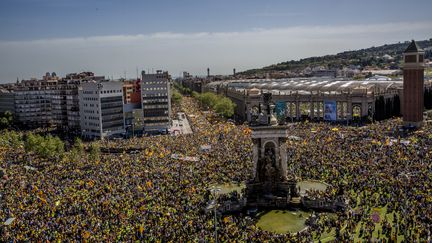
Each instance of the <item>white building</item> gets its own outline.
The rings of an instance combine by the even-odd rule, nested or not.
[[[170,117],[171,111],[169,73],[158,70],[156,74],[146,74],[142,70],[141,94],[142,98],[143,119],[144,131],[152,133],[153,132],[167,132],[170,126]]]
[[[121,135],[125,133],[124,125],[123,104],[123,99],[122,82],[112,81],[99,82],[91,81],[90,82],[82,84],[79,90],[80,120],[81,132],[84,137],[99,138],[109,137],[115,135]]]

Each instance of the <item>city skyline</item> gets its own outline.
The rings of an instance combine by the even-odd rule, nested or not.
[[[136,78],[136,70],[167,70],[177,77],[183,70],[195,75],[204,75],[208,66],[213,74],[231,74],[234,67],[238,72],[294,59],[330,54],[413,39],[421,40],[430,38],[432,22],[426,11],[432,4],[427,1],[416,1],[412,9],[413,3],[397,1],[372,2],[332,1],[332,4],[314,1],[295,1],[288,3],[277,1],[268,3],[236,1],[232,3],[225,1],[216,3],[190,1],[179,3],[173,1],[151,2],[145,3],[130,1],[126,4],[109,1],[93,1],[89,3],[82,1],[19,0],[0,2],[0,53],[0,83],[41,76],[48,71],[63,75],[67,73],[91,70],[99,75],[116,78],[125,77]]]

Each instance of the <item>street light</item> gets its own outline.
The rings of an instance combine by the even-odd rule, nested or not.
[[[213,186],[212,187],[210,190],[210,191],[213,195],[213,199],[214,198],[208,208],[210,209],[213,208],[214,212],[214,225],[215,243],[219,242],[218,241],[217,230],[217,219],[216,215],[217,203],[217,195],[221,190],[221,188]]]

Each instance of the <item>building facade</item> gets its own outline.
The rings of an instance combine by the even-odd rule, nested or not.
[[[79,90],[80,123],[82,136],[92,138],[104,138],[116,135],[123,135],[125,132],[124,126],[123,101],[123,86],[122,82],[112,81],[90,81],[82,84]]]
[[[347,122],[352,120],[367,119],[374,119],[381,120],[377,113],[380,109],[377,105],[377,100],[382,99],[386,103],[395,103],[394,107],[399,106],[399,112],[395,112],[395,115],[403,113],[403,107],[400,107],[400,102],[399,100],[403,93],[403,82],[398,80],[379,81],[375,80],[354,80],[323,78],[295,78],[291,79],[261,79],[231,80],[211,83],[206,86],[206,91],[209,91],[224,95],[229,98],[236,104],[235,113],[236,120],[243,121],[250,121],[252,113],[259,113],[259,105],[262,93],[272,93],[274,102],[284,113],[280,114],[287,122],[306,120],[325,120],[337,122]],[[325,109],[329,107],[332,109]]]
[[[52,110],[52,97],[55,92],[55,88],[58,83],[58,79],[48,79],[46,78],[42,80],[31,79],[33,80],[24,80],[15,86],[14,92],[15,106],[15,116],[18,121],[25,126],[32,127],[45,127],[54,125]]]
[[[14,96],[14,92],[11,90],[0,88],[0,114],[5,112],[8,111],[12,113],[13,114],[15,114],[15,106],[14,102],[15,102]]]
[[[123,81],[123,90],[124,102],[125,104],[136,103],[141,103],[141,95],[140,80],[138,79],[136,80],[127,80]]]
[[[143,123],[145,132],[167,132],[170,126],[171,120],[170,121],[171,111],[170,88],[170,77],[168,72],[163,72],[158,70],[156,74],[147,74],[142,70],[141,93],[141,98],[143,114]]]

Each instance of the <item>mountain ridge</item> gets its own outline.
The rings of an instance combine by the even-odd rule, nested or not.
[[[403,51],[407,48],[411,41],[406,41],[397,43],[380,45],[376,47],[374,46],[357,50],[340,52],[336,54],[304,58],[297,60],[292,60],[254,69],[247,70],[239,73],[245,75],[250,75],[277,72],[285,72],[298,73],[308,67],[316,67],[320,66],[329,70],[333,70],[342,69],[346,67],[355,67],[362,70],[368,67],[382,69],[398,69],[401,67],[402,55]],[[425,59],[432,59],[432,38],[428,40],[415,41],[421,48],[425,50]]]

